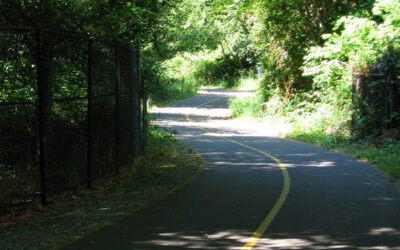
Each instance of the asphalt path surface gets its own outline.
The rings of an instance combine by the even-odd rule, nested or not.
[[[205,161],[205,168],[201,175],[186,187],[164,200],[147,209],[126,217],[119,222],[101,229],[65,247],[64,249],[241,249],[269,214],[282,193],[284,182],[283,173],[276,161],[252,149],[265,152],[277,158],[285,165],[290,177],[290,188],[282,206],[278,210],[271,223],[251,249],[400,249],[400,198],[398,185],[368,164],[342,154],[291,141],[252,132],[234,121],[228,121],[224,118],[228,113],[226,105],[229,98],[240,93],[218,90],[209,90],[199,96],[170,105],[156,111],[157,124],[168,130],[176,132],[177,138],[200,153]]]

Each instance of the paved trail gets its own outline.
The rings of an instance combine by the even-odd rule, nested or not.
[[[400,249],[400,197],[397,185],[368,165],[347,156],[306,145],[273,137],[263,136],[245,128],[244,124],[225,120],[227,113],[226,104],[229,97],[238,93],[210,90],[197,97],[182,101],[159,110],[157,123],[165,128],[176,130],[178,138],[201,154],[206,162],[204,172],[193,182],[180,191],[152,207],[125,218],[121,222],[104,228],[64,248],[67,249],[240,249],[246,245],[247,249],[328,249],[332,248],[349,249]],[[256,230],[261,233],[266,229],[262,235],[253,234]],[[285,170],[289,175],[284,178]],[[267,227],[260,229],[260,224]]]

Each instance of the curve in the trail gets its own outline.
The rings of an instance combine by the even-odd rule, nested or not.
[[[242,248],[244,250],[249,250],[253,248],[260,238],[265,232],[276,216],[284,203],[287,197],[290,190],[290,176],[287,170],[285,165],[277,158],[265,152],[245,144],[239,142],[235,140],[223,137],[219,137],[222,139],[249,149],[269,158],[276,162],[277,166],[281,169],[283,177],[283,185],[281,193],[278,199],[274,205],[260,225],[253,234],[247,241]],[[196,106],[195,109],[205,105],[214,102],[224,98],[216,98],[216,99],[205,102]],[[194,126],[198,129],[207,133],[211,132],[198,126]],[[190,122],[192,122],[188,113],[185,118]]]
[[[233,91],[207,90],[199,96],[172,104],[154,111],[157,118],[156,125],[168,130],[178,132],[174,135],[184,143],[198,152],[204,159],[204,171],[191,183],[172,195],[148,208],[129,216],[123,216],[119,222],[102,228],[91,234],[65,247],[64,249],[169,249],[173,250],[196,249],[319,249],[400,249],[400,197],[398,187],[385,176],[369,165],[342,154],[266,135],[268,128],[261,126],[259,131],[242,121],[228,120],[224,117],[229,116],[227,104],[229,98],[239,93]]]

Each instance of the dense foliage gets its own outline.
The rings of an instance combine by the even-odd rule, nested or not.
[[[326,1],[310,0],[282,1],[230,0],[196,0],[120,1],[42,1],[2,1],[2,9],[1,22],[20,27],[27,26],[69,30],[99,37],[108,37],[120,40],[135,46],[139,43],[142,53],[143,75],[149,90],[151,99],[158,101],[192,93],[196,85],[211,84],[234,85],[242,75],[254,74],[258,66],[262,66],[263,76],[260,88],[261,102],[275,101],[286,103],[298,104],[304,101],[318,103],[322,101],[346,107],[346,113],[351,111],[349,86],[353,72],[362,72],[367,66],[376,62],[378,56],[383,56],[390,39],[395,41],[398,28],[396,22],[398,0],[375,1],[348,0],[342,1],[330,0]]]
[[[373,116],[377,113],[384,113],[386,109],[378,108],[373,106],[383,102],[382,97],[386,90],[379,87],[386,84],[385,80],[392,78],[395,82],[399,75],[399,46],[398,42],[400,38],[400,2],[383,0],[377,2],[374,6],[372,15],[363,17],[346,16],[337,21],[334,28],[334,33],[323,35],[326,40],[324,46],[313,47],[309,50],[304,67],[304,75],[312,76],[315,96],[317,101],[332,104],[339,110],[347,113],[353,112],[356,117],[355,129],[365,131],[362,133],[371,133],[373,129],[379,129],[371,123],[376,123]],[[351,92],[353,81],[358,74],[375,74],[381,77],[369,82],[367,88],[376,92],[373,97],[373,102],[366,103],[366,97],[358,103],[358,107],[353,107]],[[384,123],[390,123],[399,119],[399,112],[393,111]],[[371,106],[363,108],[363,105]]]
[[[262,65],[263,77],[260,83],[259,94],[260,98],[240,102],[245,103],[252,102],[268,116],[281,116],[292,117],[305,132],[311,126],[322,133],[333,132],[348,136],[351,130],[355,136],[362,137],[373,134],[381,134],[384,130],[398,127],[399,103],[398,79],[399,75],[398,51],[399,31],[398,20],[399,0],[359,1],[244,1],[250,6],[247,17],[252,22],[248,27],[254,51],[258,52],[255,65]],[[239,108],[238,102],[231,102],[235,109]],[[313,119],[313,123],[305,122]]]
[[[245,111],[256,116],[278,116],[289,117],[297,129],[306,132],[317,131],[322,134],[335,134],[340,137],[348,138],[351,132],[359,138],[369,134],[379,135],[400,125],[398,80],[399,72],[399,30],[400,0],[295,0],[291,1],[279,0],[154,0],[134,1],[112,0],[86,1],[75,0],[61,1],[37,0],[1,1],[0,23],[18,27],[37,27],[68,30],[94,37],[115,39],[131,46],[140,48],[142,73],[151,101],[156,102],[193,95],[198,86],[212,84],[230,87],[239,83],[241,78],[254,76],[260,66],[262,73],[259,82],[258,97],[248,100],[232,101],[236,116]],[[9,49],[23,51],[23,55],[13,59],[16,63],[0,69],[4,71],[24,71],[25,77],[33,72],[28,66],[32,63],[26,54],[30,53],[29,41],[25,41],[26,47],[14,47]],[[67,95],[77,90],[71,86],[60,91]],[[72,67],[73,60],[63,62],[64,68]],[[9,38],[3,35],[0,45],[9,43]],[[32,94],[23,92],[14,94],[26,97]],[[85,76],[76,74],[75,80]],[[0,51],[3,56],[8,51]],[[24,82],[23,78],[14,82]],[[380,75],[379,79],[371,76]]]

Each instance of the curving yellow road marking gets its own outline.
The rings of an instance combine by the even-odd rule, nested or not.
[[[283,187],[280,195],[278,199],[275,203],[271,210],[267,215],[260,225],[253,234],[240,249],[244,250],[248,250],[252,249],[268,228],[280,210],[286,199],[288,195],[290,188],[291,182],[290,177],[285,165],[277,158],[265,152],[250,146],[231,139],[220,136],[217,136],[224,140],[241,146],[261,154],[271,159],[276,162],[280,169],[282,173],[283,177]],[[222,97],[205,102],[195,107],[196,108],[203,106],[210,103],[215,102],[224,98],[226,98]],[[201,127],[195,126],[194,125],[194,127],[207,133],[211,132]],[[187,113],[186,118],[189,122],[193,122],[192,121]]]

